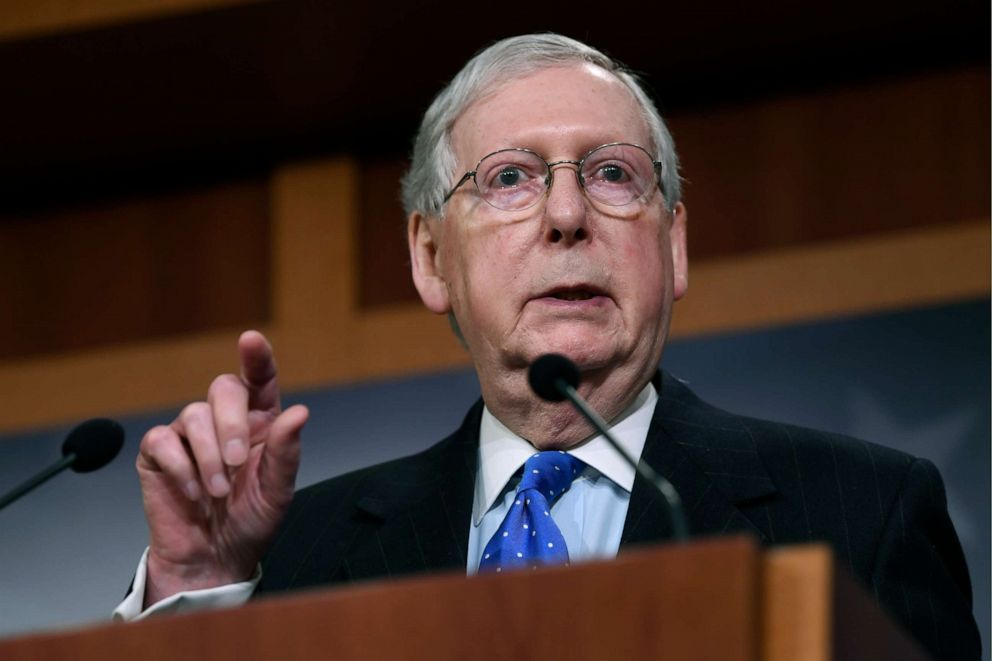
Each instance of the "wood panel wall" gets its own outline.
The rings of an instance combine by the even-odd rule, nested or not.
[[[715,107],[672,117],[671,127],[683,157],[685,190],[692,230],[692,255],[698,258],[718,257],[913,227],[925,228],[989,215],[989,188],[990,100],[988,67],[919,74],[813,93],[793,95],[729,107]]]
[[[990,107],[988,68],[963,68],[835,89],[678,113],[667,118],[682,161],[684,196],[689,212],[689,254],[694,262],[870,235],[899,229],[924,228],[988,216],[990,204]],[[362,164],[361,301],[364,306],[417,300],[409,276],[403,217],[396,183],[406,164],[402,158],[369,161]]]
[[[33,35],[83,29],[92,26],[102,26],[122,22],[147,19],[192,11],[201,11],[246,4],[257,0],[4,0],[0,5],[0,38],[22,38]]]
[[[403,165],[396,159],[330,157],[281,164],[267,176],[61,208],[49,206],[0,218],[0,402],[0,432],[52,424],[98,414],[115,415],[168,406],[201,396],[214,374],[236,368],[234,344],[238,331],[252,325],[272,334],[288,389],[467,365],[467,357],[451,336],[445,321],[421,309],[410,286],[396,178]],[[669,118],[683,157],[690,220],[691,294],[676,307],[673,333],[677,336],[985,296],[989,290],[989,103],[987,70],[964,68],[859,86],[700,109]]]
[[[0,362],[142,341],[269,321],[271,302],[271,279],[269,181],[262,179],[176,191],[73,208],[0,217],[0,331]]]

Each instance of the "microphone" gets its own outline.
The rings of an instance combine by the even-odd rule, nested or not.
[[[104,466],[116,457],[123,445],[124,439],[124,430],[118,422],[108,419],[91,419],[79,425],[70,432],[62,446],[62,458],[12,490],[0,497],[0,510],[64,470],[68,468],[81,473],[92,472]]]
[[[688,528],[680,497],[672,484],[644,461],[638,461],[627,452],[611,434],[606,423],[577,392],[576,388],[580,382],[580,374],[578,368],[571,360],[559,354],[546,354],[539,357],[531,364],[528,374],[528,380],[532,389],[538,396],[547,401],[558,402],[568,399],[573,405],[641,477],[653,485],[662,496],[667,506],[672,525],[674,538],[678,541],[688,541]]]

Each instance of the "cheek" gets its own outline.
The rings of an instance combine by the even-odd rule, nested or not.
[[[623,251],[625,264],[634,266],[635,270],[640,272],[645,279],[654,274],[662,274],[670,270],[671,252],[668,244],[667,237],[655,232],[650,233],[640,232],[628,238]]]
[[[618,266],[626,272],[627,285],[636,293],[637,308],[644,311],[648,317],[655,316],[670,295],[672,276],[672,263],[670,250],[664,236],[653,235],[642,237],[627,244],[623,253],[624,262]]]
[[[503,271],[512,273],[532,258],[536,244],[533,235],[534,229],[539,227],[536,223],[494,224],[479,225],[476,230],[460,238],[465,249],[466,259],[472,262],[465,266],[473,266],[493,274]]]
[[[453,300],[461,307],[462,314],[469,313],[476,317],[491,317],[498,314],[501,308],[496,304],[511,297],[512,292],[516,291],[517,281],[526,278],[525,266],[532,249],[520,227],[479,223],[472,230],[459,233],[455,238],[458,246],[444,256],[448,266],[446,277]]]

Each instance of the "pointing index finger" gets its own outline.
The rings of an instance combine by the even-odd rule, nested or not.
[[[238,345],[241,363],[241,377],[249,390],[249,409],[269,411],[277,413],[281,410],[277,374],[277,368],[271,345],[259,331],[249,330],[240,335]]]

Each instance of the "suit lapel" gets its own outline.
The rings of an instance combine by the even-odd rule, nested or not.
[[[742,513],[737,505],[774,494],[776,489],[767,474],[747,431],[734,416],[704,404],[682,384],[666,374],[659,374],[655,381],[659,399],[649,430],[642,458],[669,480],[680,494],[692,536],[705,536],[741,532],[753,534],[763,541],[767,540],[765,533]],[[668,539],[672,536],[671,522],[663,499],[649,482],[636,478],[621,540],[621,546],[642,544]]]
[[[402,471],[383,471],[381,477],[355,504],[363,517],[370,517],[375,522],[367,548],[350,556],[351,578],[356,579],[383,574],[392,575],[432,570],[465,569],[474,485],[477,468],[478,436],[482,406],[480,402],[470,410],[461,427],[445,441],[418,457],[419,461],[403,465]],[[381,558],[382,566],[365,566],[365,559],[356,557],[366,553],[372,548]]]

